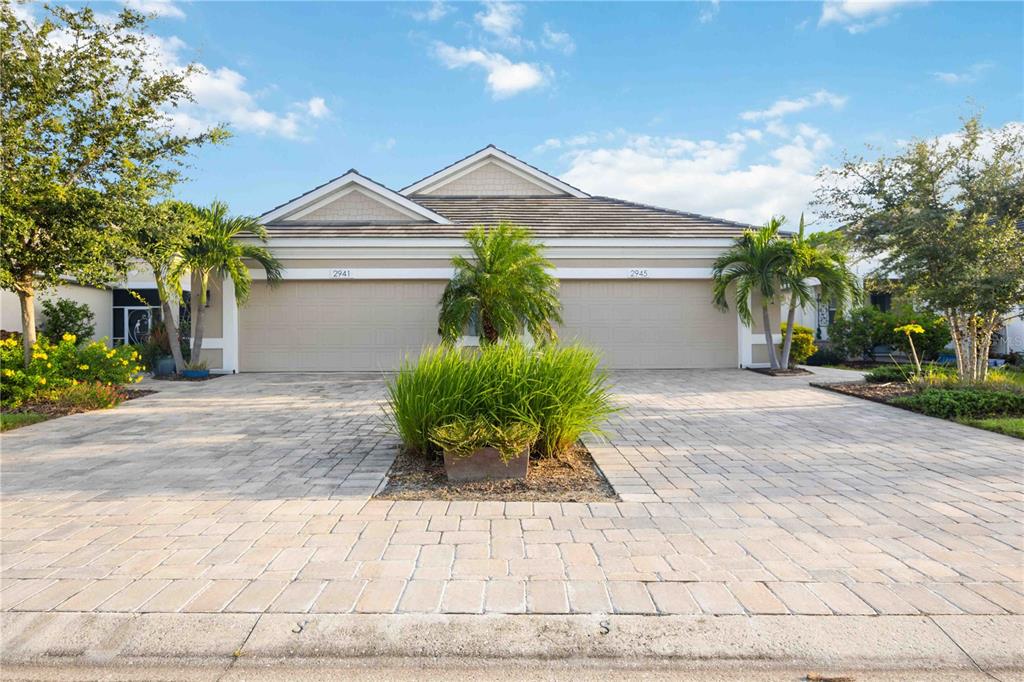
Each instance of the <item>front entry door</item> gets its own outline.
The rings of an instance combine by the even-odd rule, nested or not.
[[[152,326],[152,310],[148,307],[130,307],[124,309],[125,321],[125,344],[136,344],[145,343],[149,338]]]

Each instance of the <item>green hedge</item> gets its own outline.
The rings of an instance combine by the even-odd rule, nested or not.
[[[1012,390],[998,390],[964,387],[966,388],[928,388],[914,395],[894,399],[892,403],[931,416],[945,418],[975,419],[1000,416],[1024,416],[1024,392]]]
[[[599,357],[580,345],[560,347],[551,344],[529,350],[519,343],[501,343],[485,346],[478,350],[444,346],[424,350],[417,360],[406,362],[388,385],[388,411],[405,446],[412,451],[427,454],[437,450],[430,440],[436,428],[461,421],[481,418],[501,427],[517,422],[537,425],[539,432],[534,448],[542,454],[560,454],[572,447],[583,432],[598,432],[603,421],[613,410],[606,373],[598,367]]]
[[[915,371],[913,367],[902,367],[898,365],[884,365],[875,368],[866,373],[864,378],[869,383],[880,383],[905,382],[914,375]]]

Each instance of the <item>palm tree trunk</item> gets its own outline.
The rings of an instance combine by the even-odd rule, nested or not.
[[[769,308],[766,302],[762,305],[762,309],[764,332],[770,360],[770,365],[772,369],[778,369],[779,367],[777,355],[773,340],[773,331],[771,327]]]
[[[24,367],[28,366],[32,358],[32,348],[37,339],[36,332],[34,301],[34,289],[31,283],[20,283],[17,289],[20,304],[21,314],[23,357]]]
[[[203,338],[203,312],[204,306],[202,300],[205,294],[201,273],[193,272],[191,279],[191,315],[192,343],[190,357],[190,363],[200,363]]]
[[[784,339],[782,351],[781,368],[790,368],[790,355],[797,302],[797,298],[794,293],[791,297],[790,305],[788,312],[786,329]]]
[[[496,343],[498,340],[498,332],[491,320],[489,314],[485,311],[481,309],[480,318],[484,338],[490,343]]]
[[[170,349],[175,365],[175,372],[180,374],[185,365],[181,349],[178,326],[173,314],[173,310],[169,301],[162,296],[161,301],[165,330],[168,338]]]

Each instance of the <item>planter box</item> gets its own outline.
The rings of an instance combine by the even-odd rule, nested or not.
[[[521,454],[507,462],[503,461],[497,449],[489,447],[478,449],[469,456],[461,457],[455,457],[444,451],[444,462],[448,480],[454,482],[467,482],[491,480],[524,480],[527,475],[529,460],[529,448],[525,449]]]
[[[189,379],[203,379],[209,377],[210,373],[208,369],[182,369],[182,376]]]
[[[173,357],[167,356],[157,358],[153,372],[155,376],[169,376],[175,374],[175,367]]]

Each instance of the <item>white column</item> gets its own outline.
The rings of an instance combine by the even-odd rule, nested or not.
[[[223,371],[231,373],[239,372],[238,355],[238,310],[233,282],[230,277],[224,277],[222,284],[222,295],[223,299],[222,308],[223,337],[222,364]]]
[[[738,313],[737,315],[739,367],[742,368],[751,366],[753,362],[753,341],[751,328],[742,322]]]

